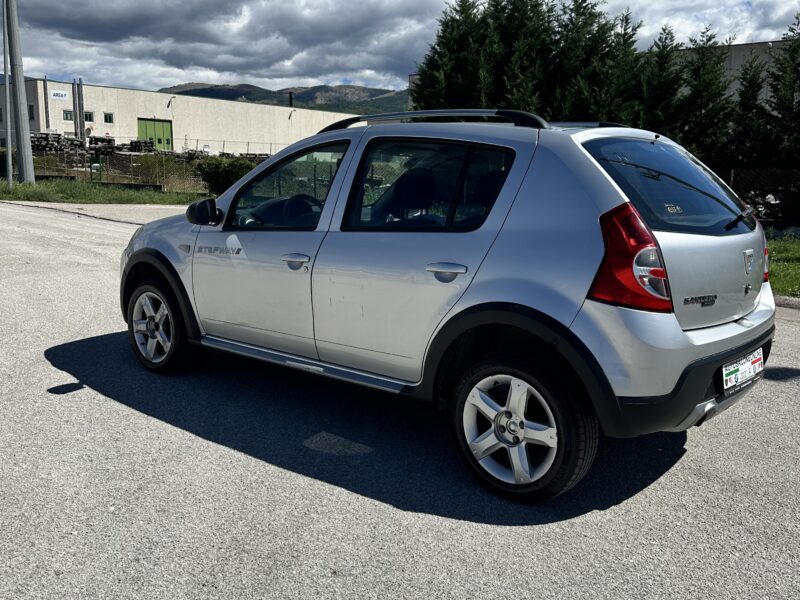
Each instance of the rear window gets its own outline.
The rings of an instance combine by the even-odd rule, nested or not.
[[[749,217],[726,231],[726,226],[746,208],[734,193],[715,175],[685,150],[668,144],[628,138],[603,138],[586,142],[583,146],[620,187],[652,230],[712,235],[725,235],[752,231],[756,225],[755,218]]]

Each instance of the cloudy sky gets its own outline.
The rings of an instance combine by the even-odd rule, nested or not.
[[[293,2],[262,0],[19,0],[26,75],[70,80],[80,75],[89,83],[154,89],[185,82],[250,83],[274,89],[292,86],[347,83],[401,89],[433,39],[445,0],[301,0]],[[672,24],[683,41],[709,23],[724,37],[735,34],[737,43],[779,39],[800,7],[800,0],[665,0],[609,0],[605,6],[612,15],[629,6],[637,19],[644,20],[641,44],[646,46],[664,22]]]

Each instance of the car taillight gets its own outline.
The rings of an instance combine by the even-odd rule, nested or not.
[[[769,282],[769,255],[768,248],[765,244],[764,251],[764,264],[763,281],[764,283]]]
[[[600,221],[605,247],[605,254],[588,295],[590,299],[635,309],[660,312],[673,312],[666,270],[655,238],[632,205],[627,202],[601,216]]]

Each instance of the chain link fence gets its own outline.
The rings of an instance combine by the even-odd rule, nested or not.
[[[167,192],[196,193],[205,193],[209,190],[195,170],[196,162],[208,156],[240,156],[249,160],[255,165],[287,146],[287,143],[250,142],[246,141],[193,139],[174,140],[180,147],[177,151],[157,148],[157,143],[173,145],[173,140],[142,140],[130,138],[91,137],[85,141],[56,134],[35,133],[31,135],[34,158],[35,175],[40,179],[69,179],[105,183],[160,190]]]
[[[800,168],[755,168],[751,169],[734,169],[730,171],[728,183],[741,198],[756,208],[761,219],[769,226],[774,226],[780,228],[800,225]]]

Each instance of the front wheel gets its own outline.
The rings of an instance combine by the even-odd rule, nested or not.
[[[182,364],[187,351],[185,333],[182,320],[182,316],[170,290],[164,289],[158,283],[147,283],[138,286],[131,296],[128,306],[128,331],[130,343],[137,358],[147,369],[157,372],[165,372],[173,370]]]
[[[577,387],[567,383],[567,377],[554,366],[537,367],[514,356],[499,355],[484,360],[465,373],[456,388],[452,419],[457,443],[466,462],[482,483],[507,496],[530,501],[541,501],[560,494],[575,485],[586,473],[594,460],[599,438],[599,429],[596,417]]]

